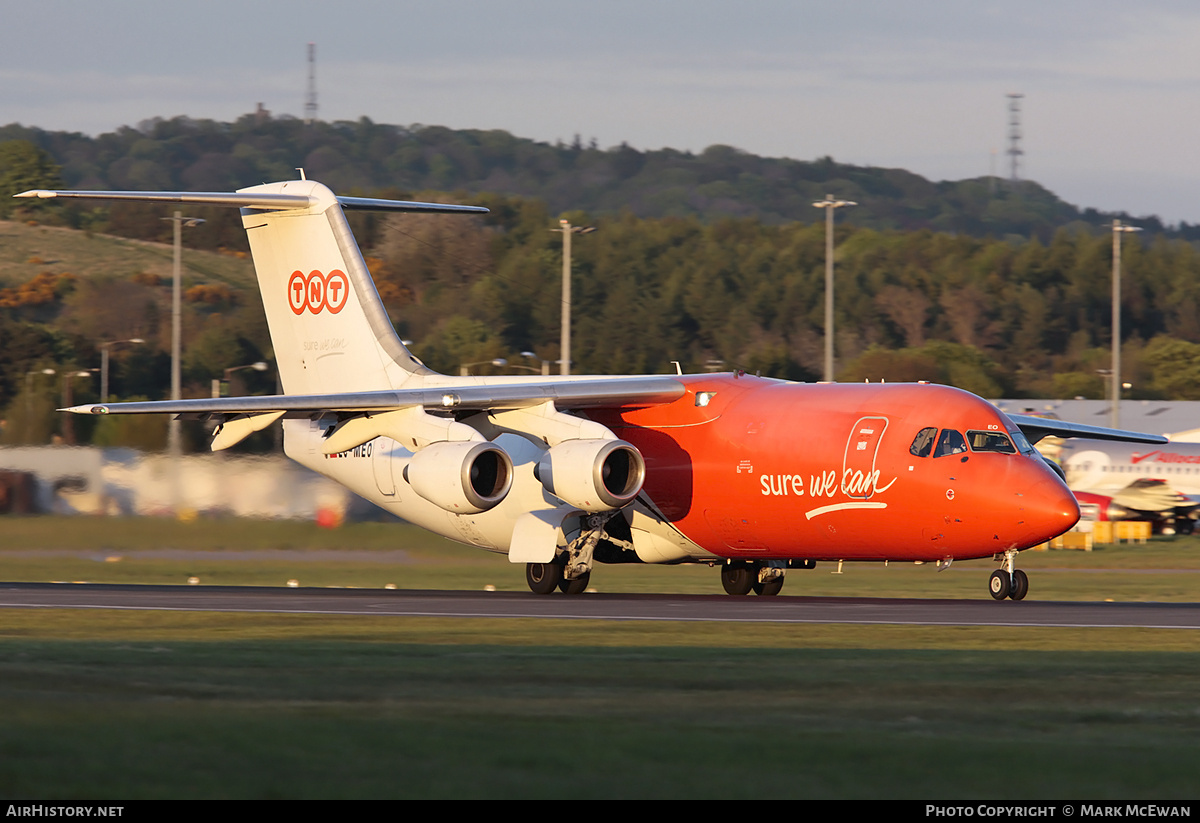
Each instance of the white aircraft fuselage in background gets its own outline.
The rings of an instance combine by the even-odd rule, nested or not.
[[[1086,520],[1147,520],[1161,524],[1165,528],[1188,533],[1192,531],[1197,507],[1200,503],[1200,443],[1170,443],[1158,446],[1084,439],[1064,440],[1057,457],[1066,475],[1067,484],[1079,500]]]

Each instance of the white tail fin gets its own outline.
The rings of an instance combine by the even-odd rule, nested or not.
[[[398,388],[414,373],[431,373],[415,360],[399,340],[381,302],[337,198],[327,187],[312,181],[289,181],[241,190],[239,194],[306,194],[313,205],[303,209],[271,210],[248,208],[242,210],[283,387],[286,394],[330,393]]]
[[[61,191],[32,190],[15,196],[30,198],[73,198],[239,206],[248,235],[282,385],[286,394],[320,394],[401,388],[414,377],[434,374],[411,355],[398,338],[379,297],[344,214],[343,208],[406,212],[485,213],[485,208],[336,196],[326,187],[314,181],[302,180],[261,185],[229,193]]]

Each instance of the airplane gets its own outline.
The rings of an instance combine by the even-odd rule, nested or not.
[[[1024,599],[1029,577],[1014,565],[1019,552],[1065,532],[1079,519],[1079,505],[1061,478],[1032,446],[1045,435],[1082,436],[1156,444],[1165,438],[1004,413],[972,393],[935,384],[802,384],[735,373],[626,376],[446,376],[427,368],[398,340],[346,220],[345,210],[478,214],[480,207],[343,197],[303,177],[227,193],[30,191],[16,197],[107,199],[238,207],[248,235],[281,381],[283,395],[77,405],[62,411],[84,414],[169,413],[214,425],[213,450],[229,448],[252,433],[281,420],[287,456],[339,482],[385,510],[451,539],[501,553],[525,567],[528,589],[537,594],[584,592],[596,563],[698,563],[718,567],[725,592],[777,596],[787,573],[826,561],[906,561],[946,567],[955,560],[991,557],[1001,565],[987,581],[993,599]]]
[[[1159,449],[1149,450],[1139,446],[1085,439],[1066,440],[1060,447],[1057,458],[1064,469],[1067,483],[1080,503],[1086,519],[1097,521],[1139,520],[1151,522],[1166,533],[1193,533],[1200,501],[1200,444],[1172,443]]]

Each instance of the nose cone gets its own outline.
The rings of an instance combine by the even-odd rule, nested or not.
[[[1055,473],[1047,467],[1035,464],[1031,461],[1031,473],[1035,475],[1023,493],[1022,506],[1024,525],[1029,535],[1029,545],[1034,545],[1048,541],[1073,527],[1079,520],[1080,510],[1075,496]]]

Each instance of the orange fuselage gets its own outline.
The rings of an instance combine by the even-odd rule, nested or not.
[[[974,395],[944,386],[925,384],[797,384],[729,374],[682,378],[688,393],[672,404],[593,415],[641,450],[647,464],[645,492],[666,519],[701,548],[723,557],[831,560],[937,560],[977,558],[1036,545],[1070,528],[1080,516],[1075,499],[1061,480],[1031,448],[1011,453],[968,450],[936,456],[914,454],[914,440],[922,430],[1012,434],[1019,431],[998,409]]]

